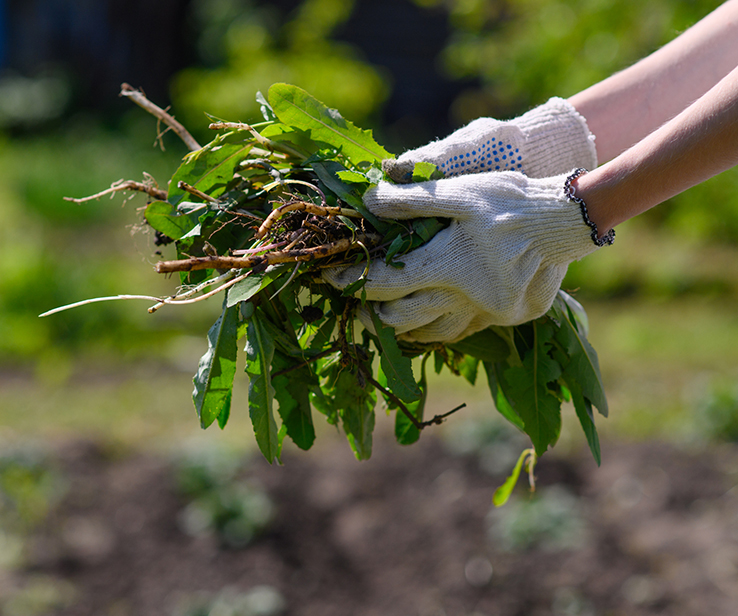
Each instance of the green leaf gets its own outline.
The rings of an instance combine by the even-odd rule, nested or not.
[[[279,351],[275,351],[272,367],[274,373],[291,368],[288,373],[273,377],[272,382],[278,404],[278,410],[287,434],[300,449],[309,450],[315,439],[315,431],[313,423],[309,394],[310,388],[318,386],[317,379],[306,365],[295,369],[295,366],[305,363],[300,359],[293,358]]]
[[[334,402],[339,409],[339,414],[350,445],[357,459],[366,460],[371,457],[373,442],[373,431],[375,424],[375,416],[374,407],[376,403],[376,397],[372,386],[361,386],[358,381],[358,375],[348,370],[343,370],[336,381],[334,387]]]
[[[350,186],[345,183],[338,177],[338,173],[345,169],[341,164],[335,161],[313,162],[312,167],[321,182],[340,199],[355,209],[365,218],[371,223],[378,232],[383,233],[386,229],[388,225],[383,223],[372,214],[364,205],[361,196],[354,186]]]
[[[568,362],[564,367],[568,382],[575,382],[579,384],[584,395],[598,410],[605,418],[608,414],[608,405],[600,370],[597,354],[584,335],[576,325],[564,301],[557,298],[553,308],[554,315],[559,324],[554,337],[564,348],[568,355]]]
[[[337,148],[355,165],[365,162],[379,161],[394,157],[375,141],[370,130],[359,129],[349,121],[345,120],[337,110],[329,108],[302,89],[292,85],[279,83],[270,86],[268,98],[274,112],[281,122],[310,132],[313,139],[329,144]]]
[[[533,452],[529,449],[525,449],[520,455],[511,473],[503,484],[495,490],[493,497],[493,504],[497,507],[503,506],[509,499],[521,473],[525,459]]]
[[[241,302],[247,301],[259,292],[265,288],[278,277],[281,272],[277,267],[275,270],[261,274],[251,274],[228,289],[227,294],[227,306],[233,306]]]
[[[395,436],[398,443],[402,445],[407,445],[415,443],[419,440],[421,431],[413,423],[402,411],[398,409],[395,416]],[[418,401],[407,404],[406,408],[419,422],[423,422],[425,404],[427,400],[428,386],[426,372],[426,363],[431,354],[426,354],[421,363],[421,377],[419,383],[419,387],[422,393],[421,397]]]
[[[208,332],[208,350],[201,358],[194,380],[193,401],[199,417],[202,428],[206,428],[214,421],[223,417],[222,428],[230,412],[233,382],[236,369],[237,347],[237,330],[238,310],[224,306],[223,312]]]
[[[475,385],[478,371],[479,359],[465,354],[457,363],[457,367],[459,374],[465,378],[471,385]]]
[[[422,161],[415,163],[412,176],[412,182],[421,182],[444,177],[435,164]]]
[[[151,227],[168,237],[174,240],[179,240],[192,231],[198,224],[197,218],[179,212],[175,206],[165,201],[154,201],[147,206],[144,214],[145,218]]]
[[[256,94],[255,98],[260,107],[260,110],[265,121],[272,121],[276,120],[276,116],[273,111],[267,100],[264,96],[260,90]]]
[[[199,150],[192,152],[185,156],[180,166],[172,177],[169,184],[168,201],[176,205],[186,193],[178,187],[178,182],[183,181],[216,198],[226,190],[228,183],[233,181],[234,173],[237,166],[248,154],[252,147],[251,143],[226,143],[227,135],[221,135]]]
[[[275,349],[273,340],[264,326],[262,318],[257,310],[249,321],[247,331],[246,354],[246,372],[249,378],[249,411],[257,443],[266,460],[271,464],[275,459],[279,460],[281,449],[281,436],[273,414],[274,389],[271,380],[271,366]]]
[[[601,466],[601,451],[599,439],[594,420],[591,403],[585,397],[582,393],[581,388],[575,383],[566,383],[572,395],[572,399],[576,413],[586,437],[591,452],[598,466]]]
[[[504,361],[510,354],[510,348],[506,341],[504,340],[491,329],[485,329],[470,336],[460,341],[446,345],[452,349],[479,359],[485,362],[497,362]]]
[[[506,362],[491,363],[493,362],[483,362],[487,376],[489,388],[492,395],[493,401],[498,412],[505,417],[508,421],[521,430],[524,430],[524,423],[512,406],[505,392],[510,389],[504,376],[505,371],[510,367]]]
[[[561,366],[548,355],[549,342],[554,334],[552,327],[532,321],[534,345],[525,355],[522,366],[512,367],[505,371],[505,377],[511,388],[511,404],[524,423],[523,429],[532,441],[538,456],[543,455],[547,448],[557,441],[561,427],[560,400],[550,392],[548,384],[556,381],[561,373]]]
[[[412,369],[412,359],[403,355],[398,345],[393,328],[383,325],[370,304],[368,304],[369,312],[377,335],[379,346],[381,367],[387,379],[389,389],[402,400],[406,402],[411,402],[421,399],[422,393],[415,380]]]
[[[417,247],[428,242],[441,230],[448,225],[437,218],[431,217],[429,218],[423,218],[415,220],[412,223],[413,233],[418,237],[413,240],[413,248]]]
[[[351,183],[369,183],[368,178],[364,174],[354,171],[345,170],[337,172],[337,176],[344,182]]]

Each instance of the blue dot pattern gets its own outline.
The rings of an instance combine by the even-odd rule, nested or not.
[[[465,153],[458,154],[448,158],[440,165],[440,169],[446,177],[467,173],[490,171],[522,170],[522,158],[518,147],[514,149],[512,145],[492,137],[479,147]]]

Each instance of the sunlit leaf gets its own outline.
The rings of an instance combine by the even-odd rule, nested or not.
[[[230,410],[233,382],[236,369],[237,345],[237,309],[224,306],[223,312],[208,332],[208,350],[201,358],[197,372],[193,380],[194,384],[193,399],[202,427],[207,428],[214,420],[225,417],[220,426],[224,425]]]
[[[295,86],[287,84],[273,84],[269,90],[268,98],[274,112],[283,123],[309,131],[314,140],[327,143],[337,148],[355,165],[364,162],[380,162],[385,159],[393,156],[375,141],[371,131],[358,128],[349,121],[345,120],[337,110],[331,109],[303,90]]]

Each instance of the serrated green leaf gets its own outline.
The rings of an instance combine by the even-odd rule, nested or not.
[[[388,386],[392,392],[405,402],[411,402],[421,399],[422,392],[415,381],[412,369],[412,363],[411,359],[403,355],[398,345],[393,328],[383,325],[369,303],[367,304],[379,343],[380,361],[383,371],[387,378]]]
[[[337,110],[329,108],[302,89],[292,85],[279,83],[271,85],[268,95],[270,105],[281,122],[297,128],[309,131],[314,140],[327,143],[337,148],[355,165],[365,162],[377,162],[394,157],[375,141],[371,131],[357,128],[353,123],[344,119]]]
[[[460,341],[448,344],[446,345],[452,349],[479,359],[483,361],[493,363],[503,361],[510,355],[510,348],[506,341],[504,340],[491,329],[485,329],[470,336]]]
[[[274,342],[263,324],[263,319],[257,310],[249,321],[247,330],[246,353],[246,372],[249,378],[249,411],[256,440],[260,450],[270,464],[279,459],[281,451],[281,435],[276,423],[273,412],[274,390],[271,381],[271,366],[275,352]]]
[[[199,417],[202,428],[206,428],[218,419],[224,426],[230,411],[233,383],[236,370],[237,346],[237,309],[224,307],[223,312],[208,332],[208,350],[201,358],[194,380],[193,401]]]
[[[192,232],[194,228],[198,226],[198,221],[196,217],[179,212],[175,206],[165,201],[155,201],[147,205],[144,215],[147,221],[152,228],[162,233],[166,236],[174,240],[179,240]]]
[[[543,325],[536,321],[532,322],[534,341],[533,347],[525,354],[522,366],[511,367],[505,371],[505,377],[511,389],[511,404],[524,423],[523,429],[531,440],[539,457],[559,438],[561,426],[560,400],[549,391],[548,384],[557,380],[561,373],[561,366],[548,355],[548,345],[554,333],[552,327]]]
[[[579,384],[584,395],[598,410],[603,416],[607,416],[609,410],[596,352],[582,332],[575,324],[562,300],[557,299],[553,306],[554,315],[559,324],[555,334],[556,339],[564,348],[568,355],[568,363],[564,366],[568,382],[575,382]]]

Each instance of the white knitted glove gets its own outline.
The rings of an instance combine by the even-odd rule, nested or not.
[[[593,134],[589,130],[585,119],[563,98],[551,98],[548,102],[510,121],[501,121],[491,118],[479,118],[445,138],[404,153],[397,158],[384,161],[384,171],[395,181],[401,183],[410,182],[415,162],[427,162],[435,164],[446,177],[467,173],[513,170],[520,171],[531,177],[546,177],[564,173],[576,167],[592,169],[598,166]]]
[[[393,327],[405,339],[423,342],[449,342],[461,339],[491,325],[519,324],[543,315],[551,306],[570,262],[580,259],[597,248],[578,204],[567,199],[564,188],[567,174],[541,179],[530,178],[518,172],[492,172],[473,174],[414,184],[399,185],[383,182],[365,194],[364,203],[378,217],[404,219],[433,216],[451,219],[451,223],[425,245],[399,258],[406,265],[398,269],[378,260],[371,264],[364,289],[381,321]],[[364,269],[361,265],[343,269],[326,269],[323,274],[325,281],[342,289],[358,279]]]

